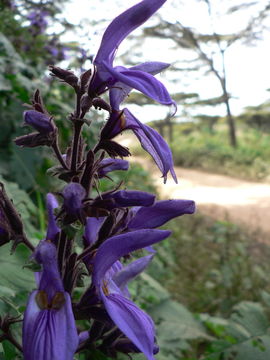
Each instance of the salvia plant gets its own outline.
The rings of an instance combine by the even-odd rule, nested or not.
[[[115,357],[119,354],[143,353],[147,359],[151,360],[158,351],[154,324],[151,318],[132,301],[128,283],[146,269],[155,254],[152,245],[169,237],[170,231],[156,229],[173,218],[186,214],[192,214],[195,210],[194,202],[187,200],[170,200],[156,201],[154,195],[146,192],[122,189],[120,184],[112,190],[103,193],[99,191],[99,179],[106,177],[115,170],[128,170],[129,164],[124,158],[130,155],[129,150],[114,140],[116,136],[127,129],[132,130],[142,146],[152,157],[166,182],[168,172],[177,181],[173,168],[172,154],[164,139],[152,128],[140,122],[122,103],[133,88],[163,105],[175,106],[166,88],[155,76],[169,65],[159,62],[147,62],[128,68],[114,64],[116,50],[127,35],[142,24],[164,4],[167,0],[144,0],[117,16],[106,29],[91,69],[84,72],[78,78],[72,71],[50,66],[51,74],[74,89],[76,100],[75,111],[67,117],[73,130],[71,145],[64,151],[60,150],[58,129],[51,114],[47,111],[39,91],[34,93],[30,107],[24,114],[24,123],[33,128],[34,132],[15,138],[17,146],[30,148],[45,146],[52,150],[58,162],[50,171],[64,183],[57,193],[48,193],[46,198],[48,221],[46,237],[35,247],[28,239],[20,216],[6,193],[4,185],[0,185],[0,245],[12,241],[12,250],[15,251],[18,244],[22,243],[32,251],[31,260],[37,267],[35,272],[36,288],[29,296],[22,323],[22,341],[12,334],[12,324],[19,320],[8,315],[1,317],[2,340],[8,340],[21,351],[25,360],[72,360],[77,352],[98,350],[107,356]],[[90,110],[101,109],[108,113],[108,118],[101,130],[95,146],[89,149],[82,135],[82,128],[92,123],[84,117]],[[78,289],[82,283],[86,284],[78,297]]]

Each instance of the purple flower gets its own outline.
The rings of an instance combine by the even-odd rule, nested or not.
[[[48,13],[45,11],[34,10],[27,15],[27,19],[30,20],[31,30],[32,31],[34,35],[38,35],[44,33],[48,25],[48,23],[46,19],[46,16],[48,16]]]
[[[155,349],[155,331],[152,319],[144,312],[140,309],[130,300],[124,296],[123,292],[113,280],[117,273],[117,270],[113,268],[114,264],[123,256],[128,254],[133,251],[149,246],[166,238],[170,235],[170,231],[160,230],[140,230],[115,236],[108,239],[100,246],[94,259],[93,282],[106,309],[112,320],[118,327],[149,360],[154,360],[153,356]],[[129,271],[127,271],[125,276],[123,276],[121,282],[118,278],[118,284],[123,285],[128,281],[129,275]],[[117,268],[121,271],[121,266]],[[143,261],[149,262],[148,259]]]
[[[29,110],[24,112],[24,123],[31,126],[41,134],[42,134],[46,135],[55,130],[55,127],[52,122],[52,118],[49,117],[43,113],[40,112],[35,110]]]
[[[94,61],[96,71],[90,83],[88,92],[90,96],[98,95],[102,93],[106,88],[110,88],[119,82],[130,88],[137,89],[147,96],[164,105],[170,105],[174,103],[164,85],[153,76],[141,68],[132,67],[130,70],[123,67],[113,67],[113,62],[116,51],[122,41],[134,30],[146,21],[164,4],[166,0],[144,0],[128,9],[113,20],[104,33],[100,47]]]
[[[133,88],[129,86],[124,83],[119,81],[114,84],[114,87],[111,88],[109,93],[110,97],[110,103],[113,109],[119,109],[119,106],[129,94]],[[145,72],[149,74],[155,75],[160,73],[162,71],[170,66],[170,64],[161,62],[147,62],[131,67],[130,70],[137,70]],[[116,67],[116,69],[124,69],[126,69],[122,67]]]
[[[86,223],[84,235],[84,239],[85,247],[91,246],[92,245],[96,242],[98,235],[99,230],[101,226],[105,219],[105,217],[96,218],[94,217],[88,217],[86,221]]]
[[[155,195],[151,194],[147,192],[132,190],[117,190],[119,191],[105,193],[101,195],[103,196],[95,199],[92,205],[95,207],[106,208],[104,209],[111,210],[117,208],[121,208],[135,206],[149,206],[153,204],[155,200]]]
[[[47,241],[42,241],[35,251],[35,258],[43,267],[38,286],[38,290],[33,291],[29,298],[23,321],[23,348],[24,358],[28,360],[72,360],[78,345],[78,337],[69,294],[65,292],[58,268],[57,264],[56,247],[51,243]]]
[[[167,173],[170,172],[175,182],[177,183],[177,179],[174,171],[172,154],[170,148],[163,138],[157,131],[146,125],[141,123],[126,107],[123,111],[116,110],[112,112],[107,122],[101,131],[100,140],[98,147],[99,148],[107,150],[108,140],[112,139],[123,131],[128,130],[132,130],[140,142],[143,148],[150,154],[160,170],[164,179],[165,183],[167,179]]]
[[[140,142],[143,148],[150,154],[160,170],[164,179],[165,183],[167,179],[167,173],[170,171],[175,182],[177,183],[177,179],[173,167],[173,160],[171,151],[165,140],[163,138],[157,131],[142,123],[126,108],[122,111],[119,110],[120,104],[129,93],[132,88],[118,82],[110,91],[110,104],[113,109],[107,122],[103,128],[100,135],[100,142],[98,147],[106,150],[110,154],[111,139],[118,135],[123,131],[128,130],[132,130]],[[139,65],[133,68],[142,69],[147,72],[154,74],[158,73],[168,66],[168,64],[157,62],[150,62]],[[123,155],[118,152],[119,157]]]
[[[57,237],[58,233],[59,235],[60,229],[57,224],[56,219],[56,217],[54,215],[54,209],[58,208],[58,206],[59,206],[57,201],[53,194],[49,193],[48,193],[46,198],[47,202],[48,221],[48,225],[46,237],[46,240],[49,240],[56,244]]]
[[[62,193],[64,200],[63,207],[68,215],[77,219],[77,218],[81,219],[82,217],[82,210],[83,206],[82,202],[83,200],[86,196],[86,192],[84,188],[78,183],[73,182],[67,185],[66,185]]]
[[[128,170],[129,166],[129,162],[125,160],[119,159],[105,158],[107,159],[104,159],[100,162],[98,172],[98,177],[101,178],[106,176],[108,172],[119,170]]]
[[[181,216],[185,214],[193,214],[195,211],[195,205],[194,201],[188,200],[165,200],[163,201],[158,201],[150,207],[140,207],[136,212],[133,218],[129,222],[127,226],[129,230],[149,229],[156,228],[161,226],[170,220],[176,217]]]

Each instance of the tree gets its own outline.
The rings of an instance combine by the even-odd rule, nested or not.
[[[215,22],[217,14],[213,10],[213,3],[209,0],[202,0],[207,7],[209,28],[211,30],[207,33],[203,33],[198,30],[185,25],[180,21],[173,22],[169,21],[163,21],[160,25],[147,28],[144,31],[147,36],[151,36],[159,38],[168,38],[172,39],[177,47],[192,51],[195,56],[191,63],[193,67],[188,70],[197,70],[199,66],[207,69],[207,74],[210,73],[216,77],[220,85],[221,92],[221,96],[218,97],[220,102],[224,104],[226,109],[226,115],[229,132],[229,137],[230,143],[233,147],[237,146],[236,128],[235,119],[232,114],[230,103],[231,96],[227,86],[227,78],[225,58],[227,50],[237,42],[243,42],[247,44],[254,44],[255,41],[261,38],[263,32],[266,28],[264,21],[267,17],[270,9],[269,3],[254,16],[251,17],[244,28],[236,33],[225,32],[217,32],[215,28]],[[226,10],[225,15],[230,17],[230,14],[242,11],[258,4],[254,2],[252,3],[232,6]]]

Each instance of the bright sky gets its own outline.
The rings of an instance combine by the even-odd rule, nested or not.
[[[258,41],[255,47],[247,47],[238,43],[232,46],[226,54],[226,61],[228,88],[233,97],[231,102],[233,114],[239,114],[245,106],[257,105],[270,98],[270,93],[266,91],[270,86],[270,34],[268,33],[263,41]],[[103,30],[112,19],[126,9],[138,2],[138,0],[72,0],[66,6],[65,15],[70,22],[82,25],[84,23],[83,19],[94,20],[106,19],[107,21],[98,26],[95,33],[88,25],[80,31],[82,37],[79,40],[88,52],[93,53],[98,48]],[[208,19],[207,7],[205,3],[194,0],[170,0],[157,12],[164,18],[172,21],[177,20],[187,26],[206,32],[211,31]],[[173,83],[169,81],[169,71],[160,77],[166,85],[170,93],[177,92],[198,92],[203,99],[221,95],[218,81],[212,76],[204,76],[200,73],[186,74],[176,72],[178,79]],[[160,49],[160,41],[147,40],[143,42],[140,52],[144,55],[140,61],[156,60],[170,63],[179,59],[183,60],[191,58],[191,54],[181,49],[171,50],[172,41],[165,42]],[[243,28],[250,15],[250,10],[245,10],[240,16],[238,12],[228,17],[219,17],[213,25],[216,32],[225,33],[233,33]],[[240,0],[212,0],[214,10],[223,11],[222,7],[226,8],[240,3]],[[208,109],[204,107],[196,109],[195,112],[202,113],[224,114],[223,108]],[[119,55],[132,47],[129,41],[123,41],[119,50]],[[269,0],[260,0],[257,8],[263,8]],[[159,106],[156,111],[152,112],[152,117],[160,116],[161,107]],[[145,116],[145,112],[140,114],[141,110],[137,107],[136,111],[138,116]],[[69,40],[76,39],[77,34],[69,35]],[[149,25],[156,20],[151,19],[145,25]],[[120,60],[116,58],[115,64],[120,64]],[[165,115],[168,109],[162,109]],[[247,4],[253,0],[246,0]],[[148,118],[141,121],[152,120]],[[133,33],[139,33],[140,29]]]

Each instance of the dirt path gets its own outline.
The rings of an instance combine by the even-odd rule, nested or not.
[[[175,184],[169,175],[167,184],[163,184],[159,171],[152,161],[146,158],[132,157],[132,161],[138,162],[148,169],[163,198],[186,199],[191,199],[196,202],[198,210],[207,214],[217,219],[226,219],[244,226],[250,230],[260,233],[263,241],[270,241],[270,185],[261,183],[251,182],[233,178],[227,176],[212,174],[196,170],[175,167],[176,174],[178,178],[179,183]],[[121,138],[121,143],[126,146],[130,145],[130,139],[125,139]]]

